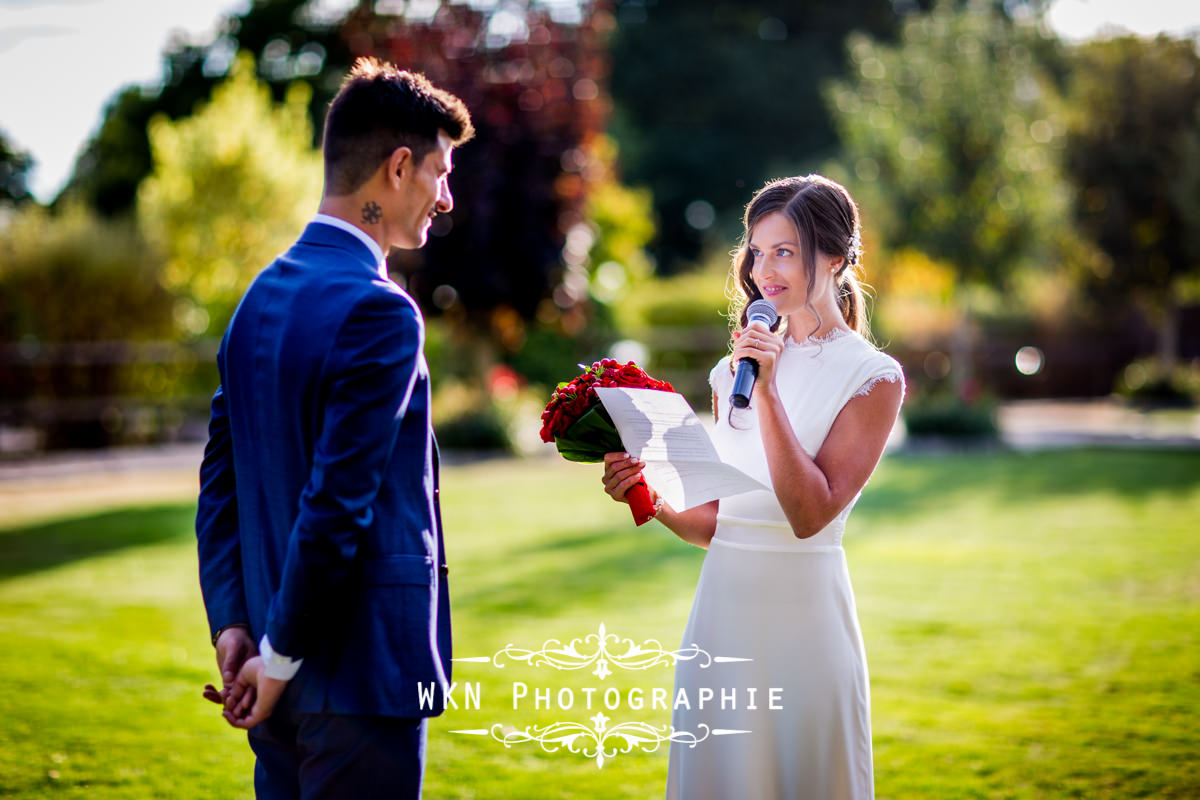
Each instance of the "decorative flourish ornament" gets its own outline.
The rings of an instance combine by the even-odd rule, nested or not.
[[[608,728],[609,719],[601,712],[591,717],[592,727],[574,722],[559,722],[544,726],[527,726],[524,730],[506,729],[498,723],[490,728],[490,735],[507,747],[526,742],[537,742],[545,752],[552,753],[564,748],[570,752],[595,759],[598,768],[603,768],[605,761],[620,754],[632,752],[636,748],[646,753],[655,752],[665,742],[680,742],[692,748],[710,736],[750,733],[742,730],[710,729],[708,725],[701,723],[697,732],[677,731],[670,725],[656,726],[641,722],[624,722]]]
[[[753,659],[713,656],[695,644],[675,651],[666,651],[658,640],[648,639],[639,644],[630,638],[622,638],[608,632],[602,621],[597,632],[582,638],[575,638],[565,645],[558,639],[547,639],[538,650],[518,648],[510,643],[490,657],[456,658],[455,661],[487,662],[498,668],[504,668],[506,659],[536,667],[547,666],[560,670],[580,670],[594,665],[593,674],[602,680],[614,673],[609,666],[627,670],[648,670],[657,666],[674,666],[680,661],[698,660],[698,666],[703,669],[714,663],[748,661]]]

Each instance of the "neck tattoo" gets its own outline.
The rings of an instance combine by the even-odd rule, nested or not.
[[[382,210],[380,205],[373,201],[369,201],[362,207],[362,222],[368,224],[375,224],[380,222],[382,218]]]

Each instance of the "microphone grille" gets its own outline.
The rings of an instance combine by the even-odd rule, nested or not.
[[[755,321],[756,319],[764,322],[768,328],[773,329],[779,318],[778,314],[772,303],[765,299],[757,299],[750,304],[747,309],[747,322]]]

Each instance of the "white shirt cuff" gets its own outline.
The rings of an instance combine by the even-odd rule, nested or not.
[[[274,679],[288,681],[292,679],[303,663],[303,659],[295,659],[275,652],[271,647],[268,636],[264,634],[259,643],[259,651],[265,666],[264,673],[266,677]]]

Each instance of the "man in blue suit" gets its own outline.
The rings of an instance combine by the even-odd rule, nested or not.
[[[450,677],[450,631],[445,559],[438,502],[437,452],[431,425],[422,315],[413,300],[388,277],[384,255],[390,247],[420,248],[435,214],[450,212],[453,202],[448,183],[453,148],[473,136],[469,114],[459,99],[415,75],[374,60],[360,59],[327,111],[323,143],[325,186],[319,212],[295,244],[255,278],[228,327],[217,358],[222,384],[213,397],[209,440],[202,465],[197,530],[201,585],[224,688],[206,688],[232,725],[246,729],[256,757],[255,786],[259,798],[420,797],[427,717],[441,712]]]

